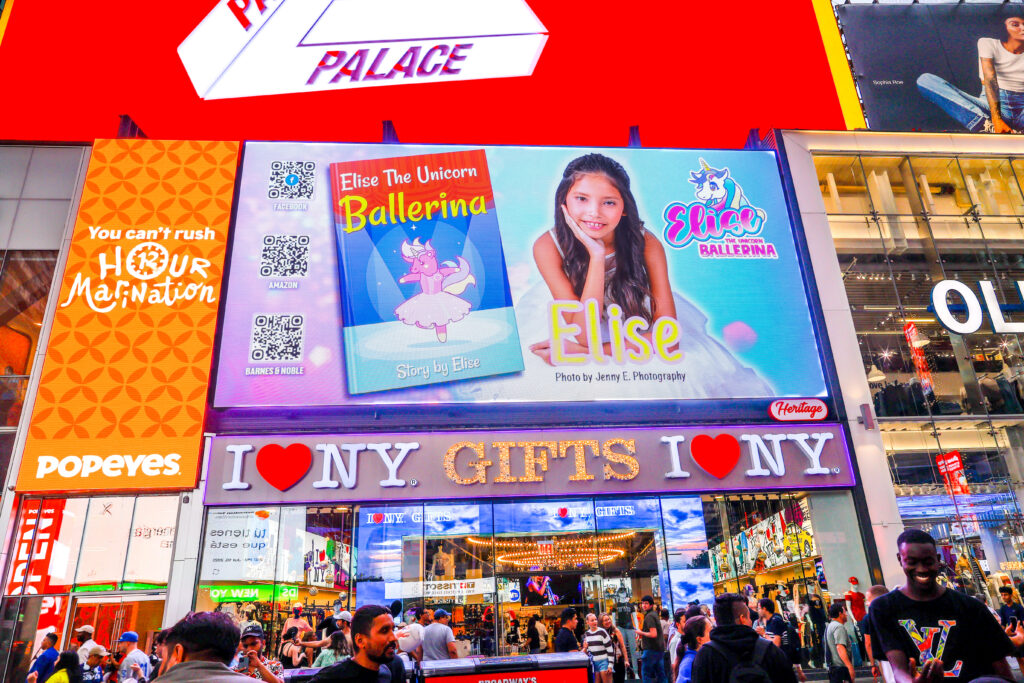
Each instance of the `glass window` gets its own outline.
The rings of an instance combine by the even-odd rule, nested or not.
[[[90,500],[85,523],[85,531],[75,581],[77,591],[117,590],[123,576],[133,518],[134,498],[126,497],[94,498]]]
[[[167,585],[172,561],[178,510],[178,496],[153,496],[138,498],[136,502],[122,589],[130,590],[160,588]]]
[[[402,600],[422,600],[423,561],[423,507],[419,505],[402,506],[387,505],[383,506],[360,506],[357,511],[356,525],[354,587],[356,608],[368,604],[389,605],[396,601],[401,605]],[[401,599],[387,596],[402,595]]]
[[[274,621],[273,607],[275,602],[275,572],[281,514],[279,507],[243,507],[208,510],[196,600],[197,610],[225,612],[238,621],[258,621],[269,633]]]
[[[32,361],[36,348],[56,264],[58,251],[29,250],[0,252],[0,337],[0,426],[16,426],[19,420]]]

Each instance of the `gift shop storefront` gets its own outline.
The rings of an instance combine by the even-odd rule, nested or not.
[[[467,653],[491,655],[526,652],[525,627],[532,614],[551,624],[564,607],[612,614],[620,628],[635,629],[639,599],[647,593],[668,609],[712,601],[714,594],[728,590],[776,599],[787,612],[828,590],[822,554],[848,574],[850,554],[836,546],[858,537],[850,491],[854,479],[842,429],[832,422],[781,426],[569,429],[333,435],[217,436],[212,441],[205,501],[207,508],[196,608],[224,611],[243,621],[257,620],[276,638],[298,604],[314,625],[336,605],[349,610],[369,603],[393,607],[397,615],[421,605],[452,612],[455,632]],[[746,530],[732,531],[774,509],[781,510]],[[836,511],[850,512],[849,522],[836,528]],[[867,579],[867,567],[859,547],[859,572]],[[814,522],[824,531],[815,540]]]
[[[524,653],[526,624],[533,614],[549,622],[566,606],[610,614],[623,629],[634,629],[640,597],[649,593],[670,610],[732,590],[777,599],[780,610],[805,620],[809,658],[821,666],[819,604],[842,599],[851,574],[870,586],[879,570],[871,539],[861,531],[865,515],[846,417],[833,399],[830,363],[820,349],[820,317],[809,294],[776,158],[771,152],[248,143],[243,158],[207,432],[211,432],[195,606],[262,623],[275,647],[287,620],[299,617],[311,628],[331,609],[386,604],[397,616],[422,605],[449,610],[463,654]]]

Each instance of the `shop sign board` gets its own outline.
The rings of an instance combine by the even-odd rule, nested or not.
[[[492,0],[484,4],[470,0],[380,0],[364,7],[332,0],[230,0],[219,2],[177,49],[198,95],[204,100],[436,82],[472,80],[531,75],[547,39],[546,30],[524,0]]]
[[[96,141],[72,237],[17,483],[19,492],[62,492],[190,489],[197,483],[202,429],[238,151],[237,142],[171,142],[121,139]]]
[[[776,157],[771,152],[500,147],[444,147],[248,142],[245,153],[218,363],[214,407],[401,405],[543,403],[585,401],[756,401],[827,396],[819,351]],[[591,253],[602,252],[601,287],[587,279]],[[596,217],[598,191],[610,196]],[[604,237],[617,245],[605,254]]]
[[[1005,305],[1000,302],[996,289],[997,284],[989,280],[979,280],[978,285],[982,295],[981,300],[969,284],[956,280],[944,280],[935,284],[932,289],[930,310],[934,312],[941,325],[954,334],[972,334],[980,330],[984,322],[984,313],[987,309],[993,330],[998,334],[1017,334],[1024,333],[1024,322],[1015,322],[1006,320],[1005,312],[1022,310],[1020,305]],[[1024,301],[1024,281],[1015,281],[1014,286],[1017,296]],[[950,302],[951,295],[959,299],[964,303],[954,304]],[[966,313],[962,320],[953,313]]]
[[[835,6],[863,101],[868,125],[873,130],[898,131],[997,133],[1024,132],[1024,121],[1006,98],[1019,96],[1024,84],[1014,70],[1015,58],[1003,45],[1018,39],[1021,11],[1011,3],[940,3],[870,4],[848,3]],[[993,89],[1005,116],[993,121],[984,82],[986,70],[990,66]]]
[[[207,505],[229,505],[318,502],[356,500],[459,499],[494,496],[579,495],[650,492],[798,489],[853,486],[855,480],[841,427],[835,424],[816,423],[760,426],[684,427],[523,431],[402,433],[394,434],[221,436],[212,438],[206,495]],[[372,517],[367,523],[406,522],[381,513]]]

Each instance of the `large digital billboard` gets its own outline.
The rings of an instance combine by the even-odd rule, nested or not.
[[[95,143],[70,245],[17,483],[18,491],[94,491],[192,488],[197,484],[204,416],[239,145],[229,142],[130,140],[100,140]]]
[[[896,4],[842,4],[836,8],[855,72],[869,127],[874,130],[989,133],[1024,133],[1024,7],[1018,3]]]
[[[223,320],[214,403],[215,407],[318,406],[445,403],[702,400],[825,396],[826,389],[793,232],[774,155],[768,152],[248,143],[244,155]]]

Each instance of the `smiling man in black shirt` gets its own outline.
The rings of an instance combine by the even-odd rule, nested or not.
[[[869,609],[874,655],[886,658],[892,667],[896,683],[937,683],[946,680],[969,682],[980,676],[998,676],[1013,681],[1006,658],[1014,649],[998,623],[983,604],[937,583],[939,560],[934,539],[920,529],[907,529],[897,539],[898,558],[907,578],[905,585],[876,599]],[[880,647],[874,647],[875,638]]]

